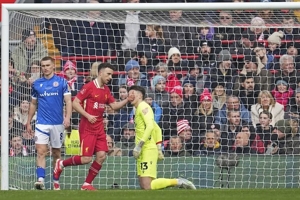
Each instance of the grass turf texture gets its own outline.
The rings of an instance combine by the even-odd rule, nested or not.
[[[0,191],[0,199],[7,200],[77,200],[136,200],[147,200],[145,199],[154,200],[178,200],[182,199],[191,200],[203,200],[207,199],[212,200],[260,200],[273,200],[294,199],[298,199],[300,196],[300,189],[200,189],[195,191],[179,189],[178,190],[172,189],[170,190],[147,191],[135,190],[109,190],[89,191],[71,190],[51,191],[47,190],[43,191]]]

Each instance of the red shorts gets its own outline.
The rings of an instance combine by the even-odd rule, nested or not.
[[[86,133],[84,134],[80,134],[81,152],[81,156],[92,156],[96,153],[100,151],[103,151],[108,152],[108,148],[107,144],[106,135],[104,134],[90,134]]]

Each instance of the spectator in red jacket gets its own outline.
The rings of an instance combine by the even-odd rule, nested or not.
[[[288,83],[284,80],[279,80],[276,82],[276,86],[272,91],[272,95],[273,95],[276,102],[284,106],[284,108],[285,110],[288,103],[290,98],[292,98],[294,94],[294,90],[289,87]]]
[[[176,78],[176,74],[170,71],[169,72],[168,65],[164,63],[160,63],[156,66],[155,71],[156,69],[156,74],[159,75],[163,76],[166,80],[166,85],[165,90],[168,92],[172,91],[176,86],[181,86],[181,84],[177,77]]]

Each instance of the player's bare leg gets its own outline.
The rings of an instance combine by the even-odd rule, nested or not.
[[[44,190],[45,188],[44,182],[45,176],[46,159],[45,158],[47,154],[48,148],[47,144],[36,144],[37,158],[37,163],[36,161],[37,167],[36,172],[38,180],[34,185],[36,190]]]
[[[81,190],[96,190],[91,184],[94,179],[98,174],[101,169],[102,165],[106,158],[106,152],[104,151],[100,151],[96,153],[96,157],[94,161],[91,165],[89,169],[88,174],[84,183],[82,187],[81,186]]]
[[[148,177],[140,177],[139,175],[139,182],[141,189],[146,190],[151,190],[151,183],[153,179],[154,178]]]
[[[61,149],[59,148],[52,148],[53,165],[53,170],[54,168],[53,175],[53,189],[56,190],[60,190],[59,178],[58,176],[58,180],[57,177],[55,175],[56,164],[59,163],[56,161],[59,161],[61,157]]]

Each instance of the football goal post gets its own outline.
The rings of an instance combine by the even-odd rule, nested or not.
[[[126,98],[126,89],[133,84],[140,84],[146,88],[148,99],[155,111],[155,119],[163,131],[165,160],[158,163],[158,177],[172,178],[183,177],[193,181],[197,188],[299,188],[300,173],[299,146],[292,146],[297,139],[296,125],[300,112],[291,113],[286,109],[299,104],[297,93],[298,77],[295,71],[299,70],[300,32],[300,2],[260,3],[235,3],[235,0],[229,3],[134,3],[130,3],[42,4],[2,4],[1,65],[1,190],[31,190],[36,179],[36,154],[34,145],[35,137],[24,130],[31,98],[31,87],[34,80],[41,78],[40,61],[45,55],[55,58],[56,74],[67,79],[74,98],[84,84],[93,79],[97,73],[92,73],[101,62],[109,62],[117,68],[109,85],[116,99]],[[108,135],[108,157],[93,185],[97,188],[104,189],[108,188],[135,189],[139,188],[132,151],[134,144],[134,132],[131,125],[134,116],[131,105],[127,105],[123,110],[113,112],[107,107],[105,118],[105,128]],[[74,112],[72,116],[71,129],[65,131],[66,140],[62,148],[62,157],[66,158],[80,152],[80,145],[78,131],[80,116]],[[79,189],[89,169],[88,165],[65,168],[60,181],[62,189]],[[278,137],[274,139],[271,132],[260,131],[262,110],[266,113],[273,112],[272,107],[276,104],[281,111],[280,117],[272,113],[269,124],[281,131],[288,131],[289,139]],[[47,189],[52,189],[52,168],[51,146],[46,159],[47,166],[45,182]],[[263,108],[252,110],[262,104],[262,96],[269,94],[270,102],[267,111]],[[277,86],[286,87],[288,96],[280,96]],[[292,68],[286,69],[285,64],[289,59],[293,59]],[[287,74],[278,76],[278,72],[284,71],[292,70]],[[36,122],[32,120],[33,128]]]

